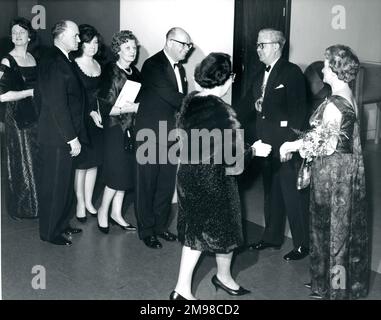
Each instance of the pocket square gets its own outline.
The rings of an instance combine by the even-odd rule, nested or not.
[[[278,85],[275,89],[285,88],[284,87],[284,86],[285,85],[282,84]]]

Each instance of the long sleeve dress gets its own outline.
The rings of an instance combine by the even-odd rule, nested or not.
[[[359,127],[354,108],[344,97],[333,95],[320,105],[310,119],[310,123],[317,131],[321,125],[327,128],[329,124],[323,115],[327,105],[331,103],[335,105],[342,115],[341,123],[331,119],[333,125],[338,125],[336,132],[339,132],[336,147],[325,154],[314,159],[311,169],[310,211],[311,217],[310,223],[311,243],[310,251],[312,290],[327,299],[353,299],[365,297],[368,291],[369,271],[369,239],[367,225],[367,221],[364,166],[359,133]],[[300,152],[303,157],[309,144],[305,138]]]
[[[2,103],[6,109],[4,122],[5,128],[5,157],[7,178],[5,191],[6,201],[6,205],[9,215],[16,218],[36,218],[39,214],[38,191],[38,185],[37,181],[39,173],[40,161],[38,149],[37,132],[37,120],[27,115],[35,115],[38,111],[33,98],[28,98],[12,102]],[[4,65],[0,65],[0,95],[10,91],[19,91],[34,88],[37,76],[37,67],[20,67],[9,53],[6,57],[10,63],[10,68]],[[23,115],[18,111],[18,107],[23,108]]]

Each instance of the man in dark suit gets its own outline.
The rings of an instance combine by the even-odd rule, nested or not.
[[[49,56],[41,63],[38,78],[38,91],[41,107],[38,131],[38,136],[41,147],[42,165],[40,186],[41,190],[40,206],[41,210],[40,217],[40,239],[58,245],[72,245],[71,241],[67,238],[73,234],[81,232],[81,229],[72,228],[69,224],[72,214],[72,209],[74,189],[74,158],[81,152],[81,142],[86,142],[87,138],[84,123],[84,93],[80,83],[76,76],[71,62],[68,55],[71,51],[77,50],[80,41],[78,26],[73,21],[60,21],[51,29],[54,40],[54,46]]]
[[[187,83],[184,68],[179,62],[185,59],[192,46],[191,39],[185,30],[176,27],[169,30],[166,36],[166,41],[164,49],[146,60],[143,65],[141,73],[142,81],[142,90],[140,94],[140,105],[136,117],[135,130],[150,129],[155,135],[157,141],[137,141],[138,147],[147,142],[155,151],[156,159],[150,163],[145,163],[139,156],[139,151],[137,156],[136,212],[140,239],[144,241],[145,245],[151,248],[162,248],[157,236],[167,241],[176,241],[176,236],[168,231],[167,226],[171,208],[171,202],[175,189],[176,173],[177,165],[168,161],[168,150],[173,143],[165,139],[159,139],[159,130],[161,138],[175,127],[175,115],[180,108],[183,99],[187,91]]]
[[[257,50],[260,61],[264,64],[262,69],[254,80],[252,105],[256,113],[256,137],[272,146],[272,156],[263,160],[263,179],[265,199],[264,207],[265,219],[265,228],[262,239],[259,243],[251,245],[250,249],[262,250],[270,247],[279,248],[283,242],[285,214],[287,215],[294,244],[294,249],[284,256],[284,260],[296,260],[301,259],[308,255],[309,249],[307,195],[303,192],[297,190],[296,185],[297,170],[300,165],[300,159],[294,154],[294,158],[288,157],[287,161],[282,163],[280,160],[279,149],[283,142],[295,139],[297,135],[293,129],[300,130],[304,125],[306,118],[306,92],[303,74],[299,67],[281,58],[283,47],[286,41],[281,31],[270,29],[263,29],[258,33]]]

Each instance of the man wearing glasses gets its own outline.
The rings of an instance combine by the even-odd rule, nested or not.
[[[159,141],[159,121],[161,122],[160,135],[175,128],[175,115],[180,108],[183,99],[187,92],[187,82],[184,68],[180,62],[184,60],[193,46],[191,39],[187,32],[181,28],[175,27],[167,31],[164,49],[149,58],[144,62],[141,73],[142,79],[142,90],[140,96],[140,105],[136,117],[135,130],[150,129],[155,133],[156,141],[152,141],[152,147],[156,152],[156,160],[154,164],[142,164],[137,156],[137,170],[136,207],[139,237],[147,247],[157,249],[163,247],[157,236],[167,241],[176,241],[176,236],[167,230],[168,219],[171,211],[171,202],[175,188],[177,166],[169,162],[167,156],[168,150],[174,142],[168,141]],[[145,142],[137,141],[138,146]]]
[[[263,64],[263,69],[254,80],[252,94],[253,112],[256,112],[256,137],[272,146],[272,155],[263,160],[263,179],[265,199],[264,201],[265,229],[260,242],[250,246],[249,249],[262,250],[268,248],[274,248],[279,249],[282,244],[284,236],[284,220],[287,215],[293,240],[294,249],[283,257],[286,261],[302,259],[309,254],[308,213],[307,205],[308,194],[304,191],[298,191],[296,187],[297,170],[300,166],[300,158],[296,155],[284,162],[280,161],[279,149],[283,142],[289,139],[296,139],[297,135],[293,129],[301,130],[305,124],[306,112],[306,93],[304,75],[298,66],[282,59],[282,50],[286,41],[281,31],[270,29],[263,29],[258,33],[257,48],[259,59]]]

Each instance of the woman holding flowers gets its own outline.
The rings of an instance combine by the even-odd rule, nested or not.
[[[348,83],[354,80],[359,69],[359,61],[357,57],[349,47],[341,45],[335,45],[326,49],[323,72],[324,76],[323,81],[329,84],[332,89],[332,95],[321,104],[310,118],[311,131],[305,133],[301,139],[291,142],[285,142],[280,149],[281,158],[285,158],[291,152],[299,151],[300,155],[311,164],[310,220],[311,244],[310,250],[311,262],[311,282],[304,285],[312,290],[310,298],[339,299],[353,299],[365,297],[368,291],[369,261],[364,166],[360,141],[357,108],[353,95]]]

